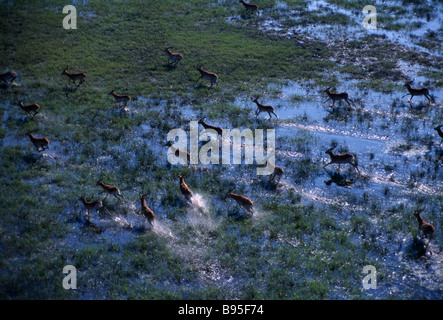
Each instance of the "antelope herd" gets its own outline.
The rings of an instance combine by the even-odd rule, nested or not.
[[[110,194],[120,201],[126,201],[119,188],[106,184],[102,181],[98,181],[96,185],[101,187],[106,196],[103,200],[93,200],[87,201],[84,195],[79,199],[83,204],[87,211],[87,219],[89,222],[91,209],[97,211],[104,208],[103,202]],[[337,154],[333,153],[334,146],[325,152],[330,158],[330,162],[324,165],[323,169],[332,164],[337,164],[339,172],[341,164],[349,164],[359,173],[355,155],[347,153],[343,154]],[[235,200],[237,204],[247,212],[248,216],[252,216],[254,212],[253,202],[248,198],[242,195],[233,193],[234,188],[232,188],[225,194],[225,199],[229,198]],[[421,216],[423,209],[414,211],[414,215],[417,219],[419,232],[423,233],[425,237],[429,237],[435,232],[435,227],[431,224],[425,221]],[[141,213],[152,228],[154,225],[155,213],[147,205],[146,200],[147,194],[143,194],[139,196],[141,203]],[[403,96],[410,95],[410,102],[414,96],[424,96],[431,104],[431,98],[428,88],[411,88],[412,81],[408,81],[404,85],[409,92]],[[195,68],[200,74],[196,82],[202,79],[210,81],[210,88],[218,84],[218,78],[217,74],[202,69],[200,62]],[[332,102],[332,106],[335,106],[335,102],[344,100],[348,105],[355,104],[346,92],[336,93],[331,92],[330,87],[324,91]],[[36,138],[32,131],[26,133],[37,151],[41,152],[45,150],[49,147],[49,141],[46,137]],[[68,66],[61,72],[77,87],[84,83],[87,74],[83,72],[73,73],[68,72]],[[257,97],[251,100],[257,105],[256,119],[261,112],[267,112],[270,120],[273,114],[278,120],[278,117],[273,106],[260,103]],[[184,176],[179,176],[179,190],[188,203],[193,196],[193,193],[184,180]],[[169,47],[164,50],[168,57],[168,64],[175,67],[184,57],[182,53],[175,53],[170,50],[173,47]],[[20,108],[33,118],[42,108],[37,104],[24,105],[23,100],[18,103]],[[132,100],[130,96],[125,94],[119,95],[113,90],[109,92],[120,107],[124,107]],[[18,75],[15,71],[11,70],[4,73],[0,74],[0,79],[6,85],[11,85]],[[285,171],[282,167],[272,165],[273,169],[268,181],[273,182],[277,179],[277,185]],[[223,132],[223,128],[205,123],[205,116],[198,121],[205,129],[211,129],[221,136]],[[258,13],[258,5],[240,0],[244,7],[247,13]],[[164,145],[170,147],[175,155],[177,156],[181,153],[186,155],[188,164],[190,160],[189,152],[174,148],[171,141]],[[443,132],[441,129],[443,125],[440,125],[434,128],[437,132],[439,136],[443,139]]]

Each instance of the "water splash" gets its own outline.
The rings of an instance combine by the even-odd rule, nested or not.
[[[171,238],[176,239],[176,237],[172,232],[171,228],[168,226],[166,222],[159,220],[155,220],[154,222],[154,226],[152,230],[155,233],[160,236],[170,237]]]

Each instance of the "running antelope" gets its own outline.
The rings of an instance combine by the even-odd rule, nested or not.
[[[84,80],[87,76],[87,74],[83,72],[77,73],[71,73],[67,71],[68,67],[69,66],[67,66],[62,73],[62,75],[66,75],[69,79],[69,81],[73,81],[74,85],[76,85],[76,81],[79,80],[79,85],[78,83],[77,87],[81,85],[84,81]]]
[[[211,81],[211,88],[214,84],[218,85],[218,76],[214,73],[206,71],[201,68],[203,66],[201,65],[197,65],[196,68],[200,73],[200,77],[195,81],[197,82],[201,79],[206,79]]]
[[[243,208],[252,216],[254,212],[253,207],[253,202],[249,199],[242,195],[240,195],[232,193],[232,192],[234,188],[230,188],[232,189],[226,193],[226,197],[234,199],[237,203],[239,205]]]
[[[280,182],[281,177],[284,173],[284,169],[278,166],[273,165],[269,163],[272,167],[274,167],[273,173],[271,175],[268,181],[274,181],[277,176],[278,178],[277,184],[279,182]]]
[[[102,187],[106,194],[105,198],[103,199],[106,199],[109,194],[113,195],[116,198],[120,201],[121,201],[121,197],[125,202],[126,200],[122,194],[120,192],[119,188],[118,188],[114,186],[108,185],[102,182],[103,181],[99,181],[98,180],[97,185]]]
[[[440,125],[434,128],[434,130],[436,130],[439,136],[443,139],[443,131],[442,132],[441,128],[443,125]],[[443,141],[443,140],[440,142],[440,146],[441,144]]]
[[[190,201],[191,197],[192,199],[193,194],[191,190],[187,185],[184,180],[183,176],[179,176],[179,182],[180,190],[182,194],[186,199],[186,200]]]
[[[154,222],[155,214],[147,205],[145,199],[146,195],[144,194],[145,195],[140,195],[141,203],[141,213],[144,215],[148,222],[151,226],[152,227],[154,226]]]
[[[435,230],[435,227],[431,224],[427,222],[422,218],[420,214],[425,210],[423,209],[419,209],[414,212],[414,216],[417,218],[418,224],[418,229],[419,233],[421,231],[424,235],[426,239],[427,236],[431,237]]]
[[[101,200],[99,200],[87,201],[83,195],[79,200],[83,202],[84,205],[87,210],[87,220],[90,221],[90,210],[96,210],[96,212],[101,208],[103,208],[103,204]]]
[[[428,104],[432,103],[431,102],[431,98],[429,94],[429,89],[424,87],[422,88],[412,88],[411,85],[413,81],[409,81],[404,84],[404,85],[407,89],[409,93],[405,94],[402,98],[408,95],[411,95],[411,97],[409,101],[410,103],[412,100],[413,96],[420,96],[424,95],[428,101]]]
[[[255,4],[250,4],[244,1],[245,0],[240,0],[240,4],[241,2],[245,8],[245,10],[246,12],[251,11],[252,13],[257,12],[258,12],[258,6]]]
[[[170,147],[170,148],[173,152],[176,158],[180,156],[180,154],[184,154],[186,155],[187,163],[191,162],[190,161],[191,156],[189,152],[185,151],[182,150],[173,146],[172,141],[168,141],[165,145],[166,146]]]
[[[325,153],[329,155],[331,159],[331,162],[325,165],[324,168],[329,165],[334,163],[339,165],[338,170],[339,172],[340,170],[340,165],[343,164],[347,164],[345,163],[352,165],[359,173],[359,170],[356,163],[355,162],[355,156],[351,154],[345,153],[347,154],[340,154],[338,155],[333,153],[332,150],[336,147],[331,147],[333,148],[328,149]]]
[[[328,97],[324,102],[325,102],[330,99],[331,100],[333,101],[333,106],[335,105],[335,101],[338,101],[345,100],[347,104],[351,107],[351,104],[348,102],[351,101],[355,107],[355,103],[349,97],[348,93],[344,92],[340,93],[333,93],[330,91],[330,87],[323,91],[326,93],[327,93]]]
[[[115,93],[115,90],[113,90],[108,94],[111,95],[114,97],[115,102],[120,104],[120,107],[126,107],[128,102],[131,101],[131,97],[128,95],[120,95]]]
[[[49,142],[49,140],[48,139],[44,137],[42,138],[38,138],[34,137],[33,132],[29,132],[25,134],[30,138],[30,139],[34,146],[36,147],[37,151],[41,152],[48,148]]]
[[[180,53],[174,53],[170,51],[170,48],[173,48],[172,47],[164,49],[169,58],[168,59],[168,63],[171,65],[175,65],[183,59],[183,55]]]
[[[211,129],[216,131],[219,136],[222,136],[223,130],[221,127],[215,126],[209,124],[204,121],[205,117],[203,118],[202,118],[197,122],[200,124],[206,129]]]
[[[269,105],[264,105],[258,102],[258,98],[256,98],[252,100],[257,105],[256,118],[257,118],[260,113],[263,112],[267,112],[269,115],[269,120],[270,120],[272,116],[271,113],[275,115],[278,118],[274,111],[274,107],[273,107]]]
[[[25,106],[21,100],[18,105],[19,105],[21,109],[27,113],[32,117],[33,117],[39,112],[40,106],[37,104],[33,104],[27,105]]]
[[[12,83],[16,77],[17,75],[15,71],[11,70],[4,73],[0,74],[0,80],[2,80],[5,84]]]

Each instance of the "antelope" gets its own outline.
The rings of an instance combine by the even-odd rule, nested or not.
[[[103,208],[103,204],[101,200],[99,200],[87,201],[83,195],[79,200],[83,202],[84,205],[87,210],[88,214],[87,215],[87,220],[90,221],[89,216],[90,218],[90,210],[96,210],[96,212],[101,208]]]
[[[348,102],[351,101],[355,107],[355,103],[349,97],[348,93],[344,92],[340,93],[333,93],[330,91],[330,87],[323,91],[327,93],[328,97],[324,102],[325,102],[330,99],[331,100],[333,101],[333,106],[335,105],[335,101],[338,101],[345,100],[347,104],[351,107],[351,104]]]
[[[191,190],[187,185],[184,180],[183,176],[179,176],[179,184],[180,190],[182,194],[186,199],[186,200],[190,201],[191,197],[192,199],[193,194]]]
[[[216,131],[219,136],[222,136],[223,130],[221,127],[215,126],[208,124],[204,121],[205,117],[203,118],[202,118],[197,122],[200,124],[206,129],[212,129]]]
[[[201,79],[206,79],[211,81],[211,88],[214,84],[218,85],[218,80],[217,82],[218,77],[215,73],[209,72],[202,69],[202,65],[197,65],[196,68],[200,73],[200,77],[195,81],[197,82]]]
[[[42,138],[38,138],[34,137],[33,132],[29,131],[31,132],[26,133],[26,134],[30,139],[34,146],[36,147],[37,151],[41,152],[48,148],[49,142],[49,140],[48,139],[44,137]],[[41,151],[40,149],[41,147]]]
[[[80,81],[77,87],[81,85],[84,81],[84,80],[87,76],[87,74],[83,72],[77,73],[71,73],[67,71],[68,67],[68,65],[62,73],[62,75],[66,75],[69,79],[71,82],[72,80],[75,86],[78,79]]]
[[[422,218],[420,214],[425,210],[423,209],[419,209],[414,212],[414,216],[417,218],[418,224],[418,230],[420,234],[420,230],[424,235],[426,239],[427,236],[431,237],[435,230],[435,227],[431,224],[427,222]]]
[[[232,192],[234,188],[232,188],[226,193],[226,197],[234,199],[237,203],[239,205],[243,208],[252,216],[254,212],[253,207],[253,202],[245,196],[232,193]]]
[[[33,104],[27,105],[25,106],[21,100],[18,105],[21,109],[27,113],[32,117],[33,117],[39,112],[40,106],[37,104]]]
[[[145,199],[146,195],[140,195],[141,205],[141,212],[146,218],[148,222],[151,226],[152,227],[154,226],[154,222],[155,214],[147,205]]]
[[[436,130],[439,136],[443,139],[443,131],[442,132],[441,128],[443,125],[440,125],[434,128],[434,130]],[[440,142],[440,146],[441,144],[443,141],[443,140]]]
[[[278,179],[277,183],[280,182],[281,177],[284,173],[284,169],[278,166],[273,165],[268,162],[270,165],[274,167],[273,173],[271,175],[268,181],[270,182],[275,180],[275,179],[278,175]]]
[[[340,171],[340,165],[343,164],[347,164],[345,163],[352,165],[359,173],[359,170],[356,163],[355,162],[355,156],[351,154],[345,153],[347,154],[340,154],[338,155],[333,153],[332,150],[336,147],[331,147],[333,148],[328,149],[325,153],[329,155],[331,159],[331,162],[327,164],[322,168],[324,168],[329,165],[334,163],[339,165],[338,171]]]
[[[240,0],[240,4],[241,2],[245,8],[245,10],[246,12],[251,11],[252,13],[257,12],[258,12],[258,6],[255,4],[251,4],[247,3],[243,0]]]
[[[258,98],[256,98],[252,100],[257,105],[256,118],[257,118],[260,113],[263,112],[267,112],[269,115],[269,120],[270,120],[272,116],[271,113],[275,115],[277,118],[278,120],[278,116],[275,114],[274,109],[275,108],[269,105],[264,105],[258,102]]]
[[[422,88],[412,88],[411,85],[413,81],[409,81],[404,84],[404,85],[407,89],[409,93],[405,94],[402,98],[408,95],[411,95],[411,97],[409,101],[410,103],[412,100],[413,96],[420,96],[424,95],[428,101],[428,104],[432,103],[431,102],[429,93],[429,89],[424,87]]]
[[[168,59],[168,63],[171,65],[175,65],[183,59],[183,55],[180,53],[174,53],[170,51],[170,48],[173,48],[172,47],[164,49],[169,58]]]
[[[114,97],[115,101],[116,102],[120,104],[120,107],[126,107],[128,102],[131,101],[131,97],[128,95],[120,95],[115,93],[115,90],[113,90],[107,95],[111,95]]]
[[[121,201],[121,197],[125,202],[126,200],[122,194],[120,192],[119,188],[118,188],[114,186],[108,185],[102,182],[103,181],[98,181],[96,185],[102,187],[106,194],[105,198],[103,199],[106,199],[109,194],[113,195],[116,198],[120,201]]]
[[[0,74],[0,80],[1,80],[5,83],[3,84],[8,84],[8,82],[12,83],[16,77],[17,75],[15,71],[13,70],[11,70],[4,73]]]
[[[190,160],[191,156],[189,152],[181,150],[182,149],[177,148],[172,145],[172,141],[169,141],[164,145],[170,147],[172,151],[173,151],[175,156],[178,157],[180,156],[180,152],[182,155],[183,153],[186,154],[187,163],[191,161]]]

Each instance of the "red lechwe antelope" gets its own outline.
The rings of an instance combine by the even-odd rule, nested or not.
[[[409,102],[411,102],[413,97],[416,96],[420,96],[424,95],[428,101],[428,104],[432,103],[431,102],[431,98],[429,94],[429,89],[424,87],[422,88],[412,88],[411,85],[413,82],[414,81],[409,81],[404,84],[404,85],[407,89],[409,93],[405,94],[402,98],[408,95],[411,95]]]
[[[168,63],[171,65],[175,65],[183,59],[183,54],[179,53],[175,53],[170,51],[170,48],[173,48],[171,47],[165,49],[165,53],[167,54],[169,58],[168,59]]]
[[[48,139],[44,137],[42,138],[38,138],[34,137],[33,132],[29,131],[31,132],[27,132],[26,134],[30,139],[34,146],[36,147],[37,151],[41,152],[48,148],[49,144],[49,140]]]
[[[331,159],[331,162],[325,165],[324,168],[329,165],[334,163],[339,165],[338,170],[339,172],[340,170],[340,165],[343,164],[348,164],[352,165],[359,173],[359,170],[356,163],[355,162],[355,156],[351,154],[345,153],[347,154],[340,154],[338,155],[333,153],[332,150],[336,147],[331,147],[333,148],[328,149],[325,153],[329,155]]]
[[[191,197],[192,199],[193,194],[191,190],[187,185],[184,180],[183,176],[179,176],[179,184],[180,190],[182,194],[186,199],[186,200],[190,201]]]
[[[27,105],[25,106],[21,100],[18,105],[21,109],[27,113],[32,117],[33,117],[39,112],[40,106],[37,104],[33,104]]]
[[[245,10],[246,12],[251,11],[251,13],[258,12],[258,6],[256,4],[252,4],[248,3],[243,0],[240,0],[240,4],[241,2],[245,8]]]
[[[2,80],[5,84],[12,83],[16,77],[17,75],[15,71],[13,70],[11,70],[4,73],[0,74],[0,80]]]
[[[272,116],[271,114],[273,114],[278,118],[277,114],[274,111],[274,107],[269,105],[264,105],[258,102],[258,98],[256,98],[252,100],[257,106],[256,117],[257,118],[260,113],[263,112],[267,112],[269,115],[269,120],[270,120]]]
[[[90,221],[89,216],[90,218],[90,210],[96,210],[96,212],[101,208],[103,208],[103,204],[101,200],[87,201],[83,195],[79,200],[83,202],[84,205],[87,210],[87,220]]]
[[[211,129],[216,131],[219,136],[222,136],[223,130],[221,127],[215,126],[209,124],[204,121],[205,117],[203,118],[202,118],[197,122],[200,124],[206,129]]]
[[[232,192],[234,188],[232,188],[226,193],[226,197],[233,199],[237,202],[237,204],[243,208],[252,216],[254,212],[253,207],[253,202],[245,196],[232,193]]]
[[[180,156],[180,153],[186,155],[187,163],[191,162],[190,161],[191,156],[189,152],[185,151],[182,150],[173,146],[172,141],[169,141],[164,145],[170,147],[173,152],[176,158]]]
[[[113,90],[108,94],[111,95],[114,97],[115,102],[120,104],[120,107],[126,107],[128,102],[131,101],[131,97],[128,95],[120,95],[115,93],[115,90]]]
[[[218,85],[218,76],[214,73],[206,71],[202,69],[202,65],[197,65],[196,68],[200,73],[200,77],[195,81],[197,82],[201,79],[203,79],[210,80],[211,84],[210,88],[211,87],[215,84]]]
[[[151,226],[152,228],[154,225],[155,214],[147,205],[145,199],[146,195],[144,194],[145,195],[140,195],[141,205],[141,212],[147,220],[148,222]]]
[[[435,227],[431,224],[427,222],[422,218],[420,214],[425,210],[423,209],[419,209],[414,212],[414,216],[417,218],[418,224],[418,228],[419,232],[421,231],[424,235],[426,237],[431,237],[435,230]]]
[[[105,198],[103,199],[106,199],[109,194],[113,195],[116,198],[120,201],[121,201],[121,197],[125,202],[126,200],[122,194],[120,192],[119,188],[118,188],[114,186],[108,185],[102,182],[103,181],[99,181],[98,180],[97,185],[102,187],[106,194]]]
[[[355,103],[349,97],[348,93],[344,92],[340,93],[333,93],[330,91],[330,87],[323,91],[326,93],[327,93],[328,97],[324,102],[325,102],[330,99],[331,100],[333,101],[333,106],[335,105],[335,101],[338,101],[345,100],[347,104],[351,107],[351,104],[348,102],[351,101],[355,107]]]
[[[269,163],[274,169],[273,172],[270,177],[268,181],[274,181],[277,176],[278,178],[277,184],[279,182],[280,182],[281,177],[284,173],[284,169],[278,166],[273,165]]]
[[[67,71],[68,67],[69,66],[67,66],[62,73],[62,75],[66,75],[69,79],[71,81],[73,81],[74,85],[76,85],[76,81],[79,80],[79,85],[78,83],[77,87],[81,85],[84,81],[84,80],[87,76],[87,74],[83,72],[77,73],[71,73]]]
[[[443,125],[440,125],[434,128],[434,130],[436,130],[439,136],[443,139],[443,131],[442,132],[441,128]],[[443,140],[440,142],[440,146],[441,144],[443,141]]]

